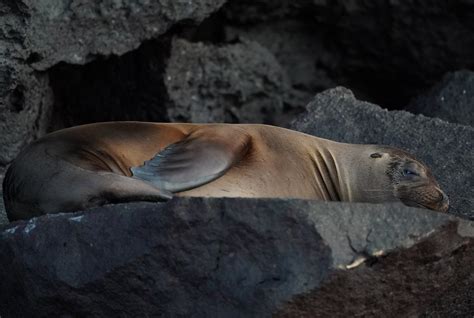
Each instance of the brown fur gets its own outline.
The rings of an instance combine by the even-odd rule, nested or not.
[[[42,214],[80,210],[103,204],[144,200],[155,201],[168,199],[171,195],[149,183],[132,177],[131,167],[140,167],[168,146],[183,140],[198,140],[205,147],[213,147],[218,143],[230,155],[239,149],[246,149],[223,175],[212,181],[176,194],[180,196],[245,197],[284,197],[338,201],[384,202],[400,200],[407,204],[445,211],[447,207],[447,199],[428,168],[411,155],[401,150],[384,146],[344,144],[277,127],[262,125],[198,124],[166,124],[131,122],[112,122],[79,126],[52,133],[38,140],[25,149],[12,164],[4,181],[4,192],[7,214],[11,220],[28,218]],[[406,164],[414,165],[414,161],[423,174],[416,182],[410,182],[400,177],[400,169]],[[245,140],[245,147],[235,147],[236,140]]]

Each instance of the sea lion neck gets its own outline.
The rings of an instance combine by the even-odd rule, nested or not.
[[[367,163],[367,157],[370,155],[362,151],[363,145],[341,143],[314,137],[310,151],[314,169],[314,182],[319,188],[325,200],[336,201],[348,201],[352,202],[359,201],[364,201],[364,193],[359,190],[369,186],[364,180],[370,180],[371,169]]]
[[[347,172],[344,166],[344,160],[341,160],[341,154],[331,141],[312,137],[310,145],[310,149],[307,150],[310,154],[312,165],[312,177],[315,190],[326,200],[331,201],[344,201],[350,199],[350,188],[344,180],[347,179]]]

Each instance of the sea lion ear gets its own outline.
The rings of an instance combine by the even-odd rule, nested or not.
[[[237,131],[230,134],[228,131],[224,134],[216,130],[199,130],[189,135],[184,139],[176,143],[169,145],[141,166],[131,168],[133,177],[139,179],[149,182],[159,189],[174,192],[179,192],[191,189],[208,183],[222,176],[225,172],[242,158],[248,150],[250,143],[250,137],[241,131]]]
[[[381,158],[382,156],[382,154],[380,153],[373,153],[369,156],[372,158]]]

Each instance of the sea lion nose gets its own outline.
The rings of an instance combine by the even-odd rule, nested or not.
[[[448,210],[449,206],[449,199],[447,195],[440,189],[438,187],[439,197],[438,203],[439,207],[439,211],[445,212]]]

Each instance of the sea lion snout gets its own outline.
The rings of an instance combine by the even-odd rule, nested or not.
[[[414,185],[405,185],[399,186],[396,190],[396,196],[405,204],[409,206],[420,207],[426,208],[442,212],[446,212],[449,207],[449,201],[448,197],[439,187],[432,184]]]
[[[442,212],[446,212],[449,207],[449,200],[447,195],[441,189],[438,183],[430,170],[425,164],[418,160],[412,155],[400,149],[393,148],[389,149],[390,159],[389,169],[387,173],[394,187],[394,194],[400,201],[409,206],[422,207]]]
[[[434,210],[442,212],[447,212],[447,211],[449,207],[449,199],[447,195],[439,188],[435,189],[438,191],[438,199],[433,205],[431,208]]]

